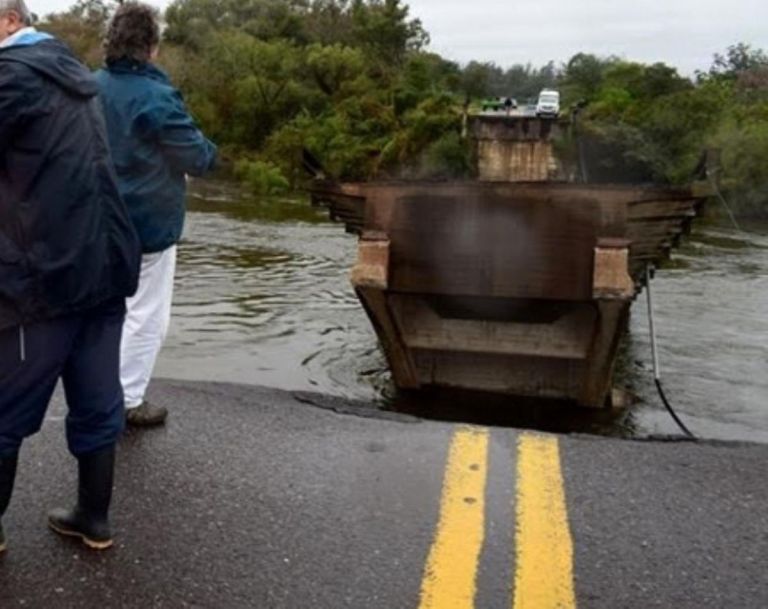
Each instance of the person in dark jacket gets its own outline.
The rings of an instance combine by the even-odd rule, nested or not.
[[[67,445],[79,464],[78,503],[73,510],[56,510],[49,515],[49,524],[56,532],[81,538],[90,548],[103,549],[113,544],[107,516],[111,499],[116,442],[124,427],[123,394],[119,377],[119,353],[125,298],[136,291],[140,259],[139,241],[117,188],[96,81],[64,44],[32,28],[30,13],[23,0],[0,0],[0,519],[6,513],[11,497],[22,440],[39,430],[58,379],[62,379],[69,410],[66,422]],[[0,525],[0,551],[5,550],[5,536]]]
[[[130,1],[118,8],[110,23],[106,41],[106,67],[97,73],[119,188],[141,241],[143,254],[139,291],[128,302],[121,354],[121,374],[125,394],[126,418],[129,425],[150,426],[165,423],[167,408],[149,403],[145,396],[155,363],[166,335],[170,320],[176,260],[176,245],[182,235],[186,206],[186,175],[200,176],[212,169],[216,158],[216,147],[204,137],[189,115],[179,92],[174,88],[165,74],[152,63],[159,45],[160,32],[155,9]]]

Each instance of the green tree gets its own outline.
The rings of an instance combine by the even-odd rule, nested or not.
[[[746,215],[768,217],[768,173],[765,169],[768,158],[768,120],[763,116],[751,118],[741,121],[730,119],[721,124],[716,135],[712,140],[712,144],[721,151],[722,171],[722,188],[726,191],[731,202],[741,214]]]
[[[572,103],[579,100],[593,100],[602,86],[607,68],[616,62],[616,58],[600,58],[591,54],[579,53],[570,59],[563,69],[562,84],[566,94],[566,100]]]
[[[430,40],[419,19],[409,19],[410,8],[399,0],[353,0],[351,5],[352,27],[355,43],[368,51],[369,57],[374,58],[382,65],[393,66],[402,65],[409,52],[420,51]]]
[[[365,73],[366,63],[365,57],[360,50],[339,44],[327,45],[316,43],[308,47],[306,54],[306,66],[314,82],[323,93],[332,97],[342,94],[351,94],[350,87],[360,86],[360,77]],[[368,83],[365,78],[363,86]]]
[[[239,29],[261,40],[286,39],[301,42],[305,40],[303,30],[302,15],[308,8],[308,0],[174,0],[168,8],[165,15],[167,24],[165,39],[169,42],[200,50],[207,38],[217,31]]]
[[[465,109],[468,108],[473,99],[485,97],[491,93],[492,81],[493,76],[497,69],[495,65],[491,63],[483,63],[475,61],[471,61],[463,68],[460,84],[460,91],[463,97],[464,105]]]
[[[71,8],[64,12],[50,14],[44,17],[38,27],[69,43],[74,52],[86,63],[92,67],[97,67],[103,63],[102,41],[110,16],[118,5],[119,1],[103,0],[78,0]]]
[[[534,101],[542,89],[549,88],[557,88],[559,84],[560,74],[554,62],[550,61],[541,68],[537,68],[530,64],[518,64],[511,66],[505,71],[491,85],[491,93],[500,96],[512,96],[521,101]]]
[[[352,22],[349,7],[349,0],[312,0],[306,15],[304,28],[309,41],[325,45],[337,44],[354,45],[352,33]]]
[[[580,52],[559,68],[552,61],[539,67],[523,63],[506,67],[474,60],[463,67],[425,49],[429,37],[403,0],[174,0],[166,13],[167,26],[159,60],[182,90],[194,115],[234,161],[237,175],[256,192],[278,192],[302,182],[302,149],[313,151],[336,177],[350,179],[381,177],[469,176],[468,147],[462,137],[463,118],[474,100],[490,95],[514,96],[519,100],[534,99],[542,88],[560,88],[565,110],[584,100],[573,135],[578,136],[590,164],[591,179],[686,183],[703,150],[715,146],[723,151],[722,185],[738,208],[768,215],[768,185],[765,178],[768,157],[768,55],[742,42],[715,56],[712,66],[691,81],[663,62],[650,65]],[[41,26],[68,42],[82,59],[95,67],[102,63],[101,39],[110,16],[118,3],[110,0],[79,0],[67,11],[47,16]],[[565,138],[558,147],[565,155],[572,154],[574,137]]]
[[[768,66],[768,55],[761,49],[754,49],[748,44],[742,42],[729,47],[724,54],[715,54],[712,67],[710,68],[709,75],[713,77],[725,78],[735,80],[741,73]]]
[[[240,31],[223,31],[212,36],[202,51],[203,64],[198,63],[189,83],[195,93],[189,98],[192,108],[209,107],[206,128],[214,135],[226,142],[250,149],[258,149],[275,128],[298,112],[304,105],[312,103],[311,91],[307,90],[302,77],[305,63],[305,52],[289,40],[264,41]]]

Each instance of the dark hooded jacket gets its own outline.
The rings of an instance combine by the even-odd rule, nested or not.
[[[139,241],[117,188],[96,81],[64,44],[43,35],[20,44],[0,49],[0,330],[90,309],[115,298],[132,295],[137,288],[140,259]]]

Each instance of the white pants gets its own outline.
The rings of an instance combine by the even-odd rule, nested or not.
[[[162,252],[143,255],[138,292],[131,298],[127,299],[127,309],[121,345],[121,380],[124,392],[126,408],[136,408],[142,404],[158,356],[166,336],[170,322],[176,262],[177,248],[174,246]]]

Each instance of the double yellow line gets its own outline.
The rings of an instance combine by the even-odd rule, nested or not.
[[[523,434],[518,444],[516,518],[516,569],[512,607],[516,609],[575,609],[576,603],[573,584],[572,541],[568,524],[558,442],[553,438]],[[485,501],[489,443],[489,431],[482,429],[461,429],[454,436],[450,448],[441,502],[440,520],[424,573],[419,609],[475,609],[477,571],[485,537]]]
[[[441,514],[436,536],[430,552],[423,580],[420,609],[461,609],[474,607],[477,568],[485,534],[485,493],[487,473],[488,432],[479,430],[461,430],[454,437],[450,448],[441,504]]]

